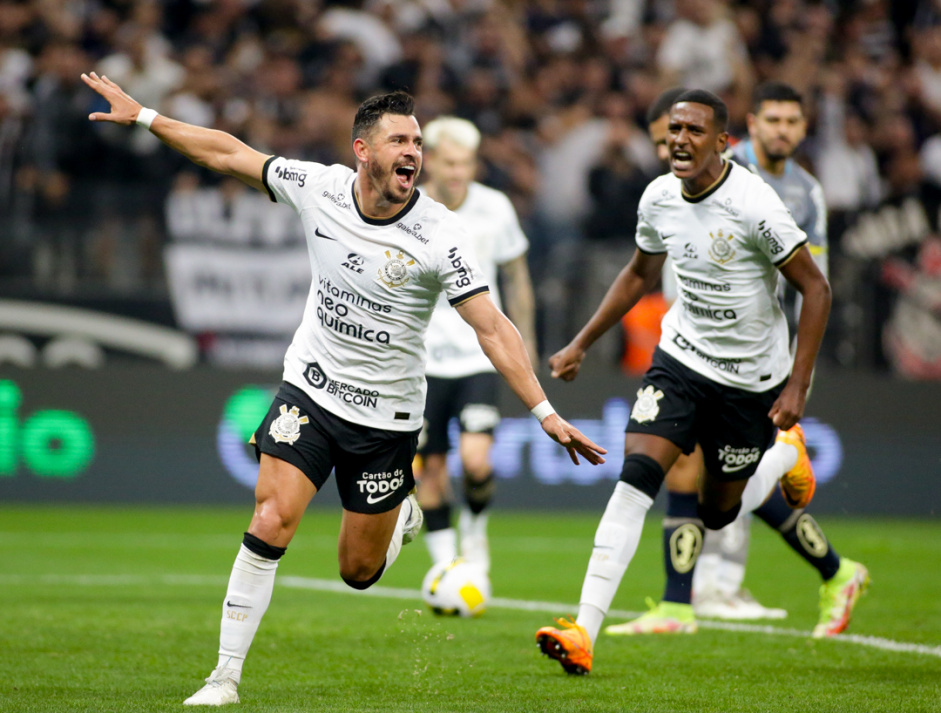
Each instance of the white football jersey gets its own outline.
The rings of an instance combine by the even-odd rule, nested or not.
[[[354,196],[355,172],[347,167],[272,157],[265,165],[262,178],[272,200],[292,206],[302,219],[313,276],[303,318],[284,359],[284,380],[302,389],[321,407],[351,422],[386,430],[409,431],[421,428],[426,391],[424,333],[442,291],[453,306],[488,290],[463,223],[450,210],[416,190],[410,202],[391,219],[371,219],[362,214]]]
[[[475,182],[470,185],[465,200],[455,213],[463,219],[473,241],[474,252],[485,283],[489,285],[492,298],[499,308],[501,304],[498,289],[497,271],[499,266],[525,254],[529,246],[511,202],[503,193]],[[430,322],[425,341],[428,357],[426,375],[444,378],[456,378],[495,370],[479,345],[475,332],[448,302],[446,296],[442,294]]]
[[[771,186],[745,168],[727,161],[721,179],[706,192],[692,197],[683,194],[681,180],[670,173],[655,179],[647,188],[640,202],[636,244],[643,253],[668,253],[672,261],[678,290],[677,298],[663,319],[660,347],[683,364],[717,382],[752,392],[763,392],[784,380],[790,372],[787,323],[776,295],[778,271],[808,240]]]

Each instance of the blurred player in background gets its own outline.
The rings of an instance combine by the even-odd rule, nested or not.
[[[428,358],[426,369],[428,387],[423,428],[418,444],[422,464],[418,487],[418,500],[424,511],[426,528],[425,541],[434,564],[451,561],[458,553],[457,534],[452,524],[452,492],[446,460],[450,445],[448,429],[452,417],[458,420],[460,431],[458,448],[463,471],[463,507],[459,516],[460,556],[489,572],[490,562],[487,535],[487,510],[494,493],[495,480],[490,458],[494,430],[499,423],[497,374],[469,326],[441,296],[429,325],[425,341]],[[537,362],[534,319],[534,297],[526,259],[528,244],[510,200],[504,194],[475,181],[480,132],[466,119],[446,116],[435,119],[424,127],[424,165],[428,178],[422,189],[432,198],[444,204],[465,221],[483,277],[498,308],[501,304],[498,282],[498,270],[505,290],[505,310],[519,331],[533,363]]]
[[[423,335],[441,291],[473,329],[485,353],[553,439],[565,446],[576,464],[580,453],[591,463],[603,462],[602,450],[554,412],[537,380],[520,334],[493,303],[460,221],[446,208],[415,190],[422,163],[422,138],[410,95],[400,92],[373,97],[360,105],[353,123],[352,145],[357,169],[264,155],[226,133],[175,121],[142,106],[106,78],[93,73],[81,79],[110,103],[112,111],[91,113],[90,120],[145,126],[162,141],[199,165],[236,178],[299,212],[307,239],[313,280],[304,316],[286,355],[283,382],[271,408],[253,438],[260,463],[254,514],[233,566],[222,610],[218,664],[202,688],[184,702],[187,706],[237,703],[243,663],[271,598],[276,571],[308,505],[334,469],[343,510],[338,541],[339,574],[349,586],[360,591],[374,584],[418,531],[423,517],[413,494],[412,468],[425,399]]]
[[[637,248],[594,314],[574,339],[550,359],[553,377],[574,380],[589,347],[659,282],[667,253],[671,256],[680,294],[662,321],[662,337],[628,420],[622,471],[597,529],[575,621],[557,620],[562,628],[544,627],[535,634],[538,646],[569,673],[586,674],[592,669],[594,643],[622,578],[635,553],[647,513],[667,474],[682,453],[691,454],[699,443],[704,462],[691,514],[709,529],[718,530],[763,504],[779,480],[792,508],[806,506],[814,492],[812,471],[759,469],[759,462],[773,440],[775,429],[790,430],[802,416],[816,357],[823,337],[830,306],[830,287],[806,248],[807,239],[775,192],[756,175],[722,157],[727,145],[728,110],[720,98],[705,90],[691,90],[680,95],[670,109],[667,144],[671,172],[652,181],[638,205]],[[780,273],[804,296],[794,357],[789,355],[787,322],[776,295]]]
[[[722,530],[705,533],[701,554],[696,546],[703,532],[701,522],[695,516],[696,481],[703,465],[699,447],[693,457],[681,457],[667,475],[667,511],[663,526],[664,557],[667,580],[662,601],[637,620],[605,628],[611,634],[691,633],[696,630],[695,615],[734,620],[785,617],[785,610],[763,607],[742,587],[749,544],[750,515],[744,515]],[[820,184],[792,158],[807,131],[800,95],[789,85],[771,82],[759,86],[754,93],[753,112],[748,115],[749,139],[732,146],[731,158],[763,178],[775,190],[808,238],[808,249],[823,274],[827,275],[826,209]],[[779,489],[754,513],[778,532],[792,548],[820,573],[823,583],[820,590],[820,617],[813,636],[831,636],[845,630],[855,603],[869,581],[866,567],[838,555],[813,517],[802,509],[790,509]],[[790,469],[796,448],[797,458],[792,467],[796,470],[812,469],[800,425],[778,434],[776,444],[764,454],[759,468]],[[662,160],[667,161],[666,137],[670,106],[684,89],[670,89],[661,95],[648,112],[648,130]],[[790,321],[795,324],[800,305],[798,294]]]

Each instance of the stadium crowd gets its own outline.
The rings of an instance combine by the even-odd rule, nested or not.
[[[415,95],[421,124],[445,113],[470,119],[483,131],[480,180],[510,195],[532,245],[530,257],[540,312],[541,353],[546,356],[566,342],[591,306],[632,251],[637,201],[645,185],[662,170],[645,132],[644,113],[663,88],[680,85],[716,91],[729,105],[733,136],[743,136],[753,87],[768,78],[788,82],[804,94],[810,129],[799,159],[822,183],[828,206],[834,309],[822,361],[850,367],[887,369],[918,379],[941,375],[941,271],[936,238],[941,189],[941,0],[371,0],[0,0],[0,293],[60,301],[88,294],[167,299],[164,246],[178,242],[237,245],[260,250],[299,244],[303,236],[289,214],[230,180],[219,180],[193,169],[147,132],[88,123],[88,113],[102,109],[100,98],[83,86],[79,75],[90,68],[113,79],[146,106],[187,122],[224,129],[264,152],[329,163],[351,163],[349,127],[359,101],[379,91],[404,88]]]

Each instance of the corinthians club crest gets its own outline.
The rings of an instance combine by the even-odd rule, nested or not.
[[[269,433],[276,442],[292,444],[300,438],[300,426],[309,422],[308,416],[300,416],[298,406],[292,406],[289,411],[287,406],[283,404],[280,407],[280,415],[270,424]]]
[[[664,394],[662,391],[654,389],[653,385],[649,385],[644,388],[637,391],[637,399],[631,412],[631,418],[639,423],[642,423],[654,420],[659,413],[659,400],[663,398]]]
[[[729,261],[735,256],[736,252],[731,242],[734,236],[731,234],[725,235],[720,228],[715,235],[709,233],[712,242],[708,252],[711,259],[720,264],[724,264]]]
[[[399,287],[407,283],[410,279],[408,272],[408,267],[415,264],[415,261],[410,259],[406,263],[404,253],[400,250],[394,257],[388,249],[385,253],[388,260],[378,271],[379,280],[388,287],[392,288]]]

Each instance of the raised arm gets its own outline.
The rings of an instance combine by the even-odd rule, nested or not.
[[[538,381],[519,333],[510,321],[494,304],[488,295],[481,294],[457,306],[457,311],[468,324],[473,327],[484,352],[514,392],[530,410],[540,404],[548,404],[545,393]],[[595,444],[557,414],[549,407],[550,413],[540,415],[540,422],[545,432],[556,441],[566,447],[574,463],[579,464],[578,453],[592,464],[603,463],[606,450]]]
[[[262,176],[263,168],[268,156],[253,149],[231,135],[221,131],[200,127],[171,119],[158,114],[150,125],[150,131],[166,144],[199,165],[220,173],[232,176],[261,191],[265,191]],[[103,76],[92,73],[80,75],[85,83],[109,102],[111,109],[109,113],[97,112],[90,114],[89,121],[107,121],[124,125],[133,125],[137,120],[142,108],[141,104],[124,92],[117,84]]]
[[[550,358],[550,365],[553,377],[569,381],[575,379],[587,351],[594,342],[616,323],[648,292],[655,286],[660,276],[666,257],[666,253],[652,255],[636,250],[630,261],[611,285],[596,311],[586,324],[569,344]]]
[[[829,314],[831,302],[831,292],[829,284],[821,271],[814,261],[808,249],[804,246],[779,270],[802,296],[797,332],[797,341],[791,374],[785,387],[769,412],[769,416],[777,427],[787,431],[802,417],[816,358],[821,345]]]

